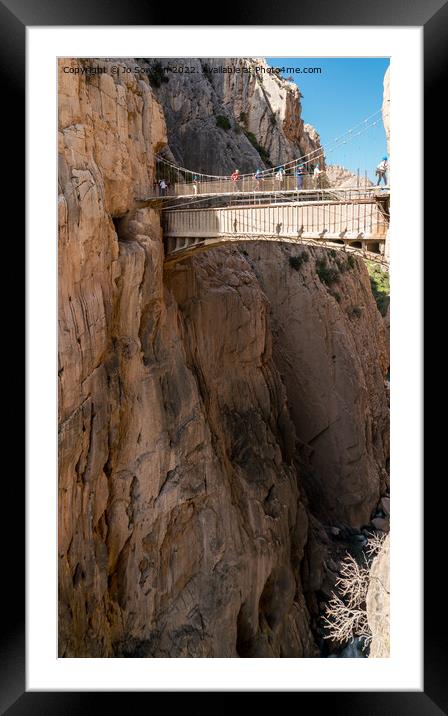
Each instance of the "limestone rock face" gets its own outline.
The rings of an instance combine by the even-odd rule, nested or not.
[[[216,174],[229,174],[236,168],[245,173],[267,165],[247,136],[250,132],[269,157],[271,164],[276,165],[310,153],[323,168],[324,160],[321,155],[319,135],[311,125],[305,125],[301,116],[300,92],[296,84],[267,72],[269,68],[264,59],[222,58],[196,59],[168,58],[161,60],[162,67],[190,66],[192,71],[188,73],[170,72],[165,74],[169,82],[162,82],[156,93],[165,113],[168,131],[169,146],[176,163],[195,171]],[[230,128],[224,129],[217,126],[217,116],[226,117]],[[222,67],[238,68],[239,73],[221,72]]]
[[[367,181],[364,175],[362,175],[358,178],[357,174],[339,165],[327,165],[325,172],[327,178],[331,186],[342,188],[355,188],[359,185],[361,188],[365,186],[373,186],[372,182],[367,178]]]
[[[63,69],[83,65],[83,61],[61,60],[59,70],[59,487],[59,514],[60,654],[97,656],[110,654],[114,628],[119,623],[116,573],[128,548],[133,518],[132,510],[127,511],[130,495],[138,492],[138,472],[134,464],[143,454],[135,449],[138,437],[127,424],[127,417],[141,399],[139,373],[141,368],[140,311],[147,310],[155,323],[161,308],[160,290],[162,254],[159,216],[146,209],[135,214],[132,229],[134,243],[119,242],[113,220],[122,222],[133,207],[135,186],[151,186],[154,154],[167,141],[163,116],[147,82],[126,75],[123,82],[109,74],[93,76],[73,75]],[[118,480],[112,480],[112,455],[119,455]],[[151,330],[149,322],[142,335]]]
[[[370,646],[369,658],[388,658],[390,653],[390,540],[389,534],[385,539],[380,552],[373,561],[370,572],[370,582],[366,602],[368,621],[372,634],[372,640]]]
[[[341,520],[358,527],[369,521],[372,509],[385,489],[388,477],[384,468],[389,450],[389,429],[387,388],[385,382],[388,365],[387,336],[382,318],[373,299],[367,271],[361,259],[349,259],[339,252],[330,253],[322,249],[298,249],[285,244],[247,243],[248,259],[269,302],[274,339],[273,350],[276,363],[285,385],[290,413],[306,464],[301,474],[314,513],[324,520]],[[319,271],[323,276],[321,263],[336,275],[330,286],[319,278]],[[307,256],[298,272],[290,267],[289,258],[293,255]]]
[[[284,388],[272,358],[272,341],[267,319],[268,304],[254,277],[238,255],[221,278],[212,263],[182,267],[168,282],[163,279],[163,246],[158,215],[150,209],[135,210],[133,185],[151,181],[153,148],[164,144],[165,135],[159,107],[148,85],[128,76],[125,83],[102,76],[67,81],[61,70],[59,287],[60,291],[59,559],[60,611],[59,652],[61,656],[165,656],[169,657],[316,656],[299,570],[310,530],[293,463],[295,439]],[[148,119],[143,125],[134,117],[136,109]]]

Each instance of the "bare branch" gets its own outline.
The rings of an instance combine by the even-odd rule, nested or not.
[[[338,594],[334,593],[326,606],[325,614],[322,618],[323,625],[327,632],[323,637],[341,644],[352,643],[355,637],[360,637],[363,641],[363,650],[367,647],[371,640],[372,636],[367,618],[366,601],[370,578],[370,567],[373,560],[381,549],[385,536],[372,533],[365,546],[365,567],[361,566],[352,555],[347,553],[341,563],[340,570],[340,575],[336,581],[335,586]]]

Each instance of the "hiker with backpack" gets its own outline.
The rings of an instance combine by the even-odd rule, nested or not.
[[[259,168],[258,167],[254,175],[254,178],[256,182],[256,184],[257,190],[260,186],[262,181],[263,181],[263,177],[262,170]]]
[[[379,186],[382,179],[384,180],[384,185],[387,186],[387,177],[388,163],[387,156],[384,156],[381,162],[376,167],[375,173],[378,178],[376,186]]]
[[[280,167],[276,173],[275,174],[275,179],[279,188],[282,188],[284,179],[285,173],[284,167]]]
[[[295,173],[296,175],[297,190],[301,190],[303,187],[303,178],[306,173],[306,169],[303,163],[302,163],[298,165],[298,166]]]

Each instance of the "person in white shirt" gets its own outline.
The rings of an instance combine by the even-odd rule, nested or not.
[[[375,173],[378,177],[377,184],[378,187],[382,179],[384,179],[384,184],[387,185],[387,177],[388,163],[387,156],[385,156],[376,168]]]
[[[314,169],[313,176],[314,184],[316,188],[320,188],[321,182],[321,175],[322,173],[318,165]]]
[[[277,181],[279,188],[282,188],[283,184],[284,174],[284,168],[282,167],[281,166],[275,174],[275,180]]]

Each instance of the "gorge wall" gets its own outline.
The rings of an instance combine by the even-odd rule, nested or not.
[[[369,654],[370,658],[388,658],[390,654],[390,536],[386,535],[380,551],[373,561],[370,569],[369,582],[366,604],[368,622],[372,635]]]
[[[325,174],[329,182],[330,186],[336,186],[340,188],[352,188],[368,186],[368,187],[373,186],[372,181],[363,174],[358,177],[357,173],[351,171],[340,165],[326,165]]]
[[[59,656],[196,657],[318,657],[314,630],[320,595],[328,578],[325,558],[328,542],[326,527],[341,523],[356,527],[367,523],[387,480],[387,399],[383,384],[388,363],[385,331],[361,260],[327,256],[321,249],[308,249],[299,272],[289,265],[294,247],[252,245],[212,251],[184,262],[164,273],[160,216],[152,209],[135,209],[135,186],[153,186],[154,156],[168,142],[164,111],[147,79],[131,75],[83,77],[64,74],[62,60],[59,78],[59,292]],[[331,287],[318,274],[324,260],[339,274]]]

